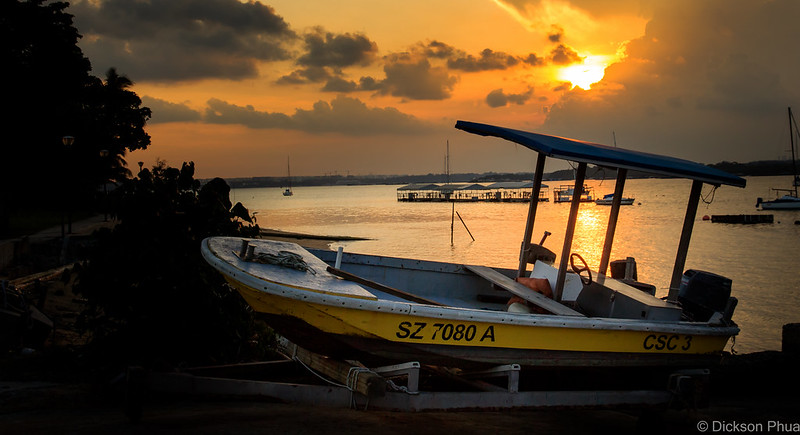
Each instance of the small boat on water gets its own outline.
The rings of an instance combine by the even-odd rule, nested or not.
[[[290,166],[289,159],[287,156],[287,175],[288,187],[284,190],[283,195],[284,196],[293,196],[293,193],[291,187],[291,183]]]
[[[602,198],[596,200],[595,203],[599,205],[612,205],[614,196],[613,192],[612,194],[607,194]],[[633,198],[626,198],[622,197],[620,201],[620,205],[632,205],[635,199]]]
[[[530,148],[538,154],[532,197],[539,196],[545,159],[554,158],[577,162],[576,179],[559,262],[554,252],[531,240],[539,201],[531,201],[517,269],[305,249],[293,243],[255,239],[212,237],[202,241],[202,255],[278,333],[309,350],[336,358],[358,360],[365,364],[410,362],[461,368],[507,364],[541,368],[607,368],[702,367],[718,363],[730,339],[740,332],[732,318],[737,299],[731,297],[731,280],[713,273],[684,268],[702,184],[746,186],[742,178],[693,162],[574,140],[458,120],[456,128],[474,134],[499,137]],[[572,243],[588,163],[617,169],[616,194],[622,194],[628,169],[693,180],[666,301],[638,289],[634,282],[606,277],[620,205],[612,204],[600,266],[593,272]]]
[[[774,188],[772,190],[778,193],[784,192],[786,193],[773,200],[764,201],[761,197],[757,198],[756,207],[765,210],[800,210],[800,196],[798,196],[798,187],[800,187],[800,175],[798,171],[796,158],[794,137],[798,134],[796,123],[790,106],[788,109],[790,142],[792,155],[793,173],[793,177],[792,188],[788,189]]]

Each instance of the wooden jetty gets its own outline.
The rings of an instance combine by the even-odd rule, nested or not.
[[[410,184],[397,189],[397,201],[402,202],[525,202],[529,202],[532,194],[533,181],[526,182],[498,182],[486,185],[478,183],[464,184],[455,184],[451,183],[441,184],[430,183],[426,184]],[[544,184],[539,196],[539,201],[550,201]]]

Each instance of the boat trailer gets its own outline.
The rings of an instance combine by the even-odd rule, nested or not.
[[[416,362],[368,368],[355,361],[339,361],[311,352],[282,339],[279,348],[285,359],[263,362],[192,368],[176,372],[147,371],[139,367],[129,367],[125,375],[127,412],[132,421],[141,417],[142,403],[147,392],[187,395],[258,398],[305,405],[372,410],[416,412],[421,411],[569,408],[597,408],[694,409],[708,406],[708,386],[710,375],[709,369],[677,370],[669,376],[667,384],[661,389],[582,390],[578,389],[523,391],[520,387],[521,366],[515,363],[476,371],[467,371],[422,365]]]

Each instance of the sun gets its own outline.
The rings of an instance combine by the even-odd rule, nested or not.
[[[570,82],[575,87],[579,87],[585,90],[589,90],[592,84],[599,82],[604,77],[605,69],[607,65],[607,56],[590,55],[585,57],[584,61],[580,64],[576,64],[563,68],[559,72],[559,79]]]

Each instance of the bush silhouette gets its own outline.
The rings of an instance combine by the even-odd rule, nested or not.
[[[158,360],[169,364],[231,362],[261,357],[266,351],[270,335],[266,327],[255,320],[249,307],[200,256],[200,243],[206,236],[255,236],[259,227],[245,222],[251,218],[240,202],[233,208],[229,199],[230,188],[224,180],[217,178],[202,186],[194,177],[194,164],[185,162],[180,170],[160,163],[151,170],[144,170],[114,191],[110,199],[113,213],[119,222],[114,229],[99,233],[96,247],[81,271],[76,289],[88,300],[88,307],[81,316],[79,324],[91,335],[93,349],[109,364],[150,364]]]

